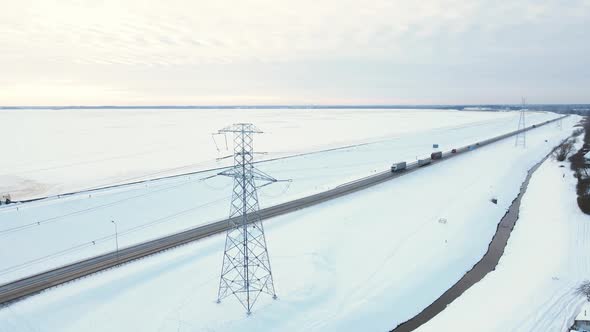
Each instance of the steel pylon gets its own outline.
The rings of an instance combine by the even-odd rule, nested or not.
[[[526,108],[526,99],[522,97],[522,106],[520,112],[518,128],[518,132],[516,136],[515,143],[515,147],[517,147],[521,146],[526,149],[526,124],[525,120]]]
[[[230,210],[229,227],[226,233],[226,239],[217,302],[233,294],[250,314],[253,306],[256,302],[260,294],[264,293],[276,298],[270,262],[263,225],[259,213],[259,205],[257,187],[261,187],[278,181],[253,166],[253,135],[263,132],[251,124],[245,123],[238,123],[219,130],[223,134],[233,134],[234,151],[233,156],[234,162],[231,168],[218,174],[234,178],[234,182]]]

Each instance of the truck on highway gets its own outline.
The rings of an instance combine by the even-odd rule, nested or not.
[[[431,163],[431,159],[430,158],[426,158],[424,159],[419,159],[418,162],[418,166],[421,167],[427,165]]]
[[[406,162],[400,162],[393,164],[391,167],[391,172],[393,173],[402,171],[406,169],[406,166],[407,168]]]
[[[434,160],[438,159],[442,159],[442,152],[440,151],[436,152],[433,152],[431,155],[431,159]]]

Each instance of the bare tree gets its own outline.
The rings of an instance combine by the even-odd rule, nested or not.
[[[590,280],[585,280],[576,290],[576,292],[577,294],[585,296],[590,303]]]
[[[565,161],[566,159],[573,150],[575,145],[576,141],[575,139],[570,139],[561,144],[554,152],[553,155],[555,159],[561,162],[561,161]]]

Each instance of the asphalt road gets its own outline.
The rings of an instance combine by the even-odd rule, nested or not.
[[[226,219],[201,226],[157,239],[141,243],[112,252],[83,260],[17,280],[0,286],[0,305],[7,305],[12,302],[37,293],[41,291],[76,279],[103,270],[178,246],[226,231],[232,219]],[[416,161],[407,164],[407,168],[404,172],[393,173],[388,170],[351,182],[339,186],[330,190],[259,210],[259,215],[262,220],[271,218],[305,208],[373,186],[378,184],[410,173],[420,169]],[[456,149],[456,154],[449,151],[443,152],[442,159],[434,160],[424,167],[444,161],[461,154],[515,135],[523,131],[527,131],[556,121],[561,118],[543,122],[523,129],[512,132]]]

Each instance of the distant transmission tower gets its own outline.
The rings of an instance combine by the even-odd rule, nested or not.
[[[520,112],[518,128],[518,132],[516,136],[515,145],[516,147],[521,146],[526,149],[526,130],[525,132],[526,124],[525,120],[526,108],[526,98],[522,97],[522,106]]]
[[[557,129],[562,130],[562,121],[561,116],[556,122],[556,128],[559,128]]]
[[[279,181],[255,168],[253,164],[253,135],[263,132],[250,123],[238,123],[219,130],[218,133],[223,134],[232,133],[234,138],[233,167],[218,174],[234,178],[233,191],[230,210],[229,227],[227,231],[217,302],[234,294],[250,315],[253,306],[261,293],[266,293],[276,299],[270,263],[263,226],[259,214],[259,206],[256,182],[261,187]]]

